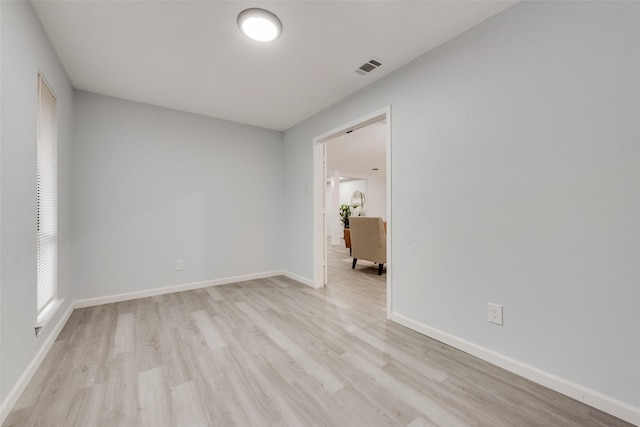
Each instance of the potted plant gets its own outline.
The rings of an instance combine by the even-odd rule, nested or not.
[[[345,229],[349,228],[349,218],[351,214],[351,209],[349,205],[343,204],[340,207],[339,213],[340,215],[341,221]]]

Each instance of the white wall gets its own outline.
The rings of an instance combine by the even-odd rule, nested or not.
[[[354,191],[360,191],[364,193],[366,198],[365,210],[366,216],[380,217],[386,220],[386,176],[371,176],[366,179],[343,182],[340,186],[340,204],[350,204],[351,198]],[[331,187],[328,183],[325,188],[326,206],[331,206]],[[328,220],[326,227],[326,234],[330,236],[331,228]]]
[[[1,153],[1,239],[0,243],[1,263],[0,291],[1,299],[0,402],[5,403],[11,391],[51,334],[71,304],[71,253],[72,175],[73,93],[70,83],[29,2],[24,1],[12,2],[0,1],[1,51]],[[58,144],[58,295],[66,301],[39,336],[35,337],[36,309],[36,220],[37,216],[36,169],[37,73],[41,70],[57,97]]]
[[[366,178],[361,180],[353,180],[341,182],[340,187],[340,204],[344,204],[351,205],[351,197],[355,191],[359,191],[365,194],[365,198],[367,195],[367,182]],[[352,214],[354,213],[354,209],[352,207]]]
[[[75,156],[74,255],[74,286],[76,299],[94,298],[182,284],[278,270],[282,269],[281,246],[284,215],[291,210],[283,205],[282,133],[83,92],[76,92],[77,119]],[[175,271],[175,259],[184,260],[184,271]]]
[[[285,269],[312,280],[313,267],[312,200],[300,188],[312,185],[312,138],[390,104],[392,111],[392,270],[394,314],[439,331],[559,379],[640,411],[640,386],[640,229],[637,222],[640,209],[640,84],[640,2],[523,2],[424,56],[400,70],[285,132],[285,198],[295,220],[286,225]],[[487,302],[504,304],[505,325],[501,327],[487,323]]]
[[[326,178],[328,179],[325,188],[325,208],[327,213],[325,219],[325,232],[328,237],[335,233],[338,235],[338,241],[333,237],[331,241],[332,244],[340,244],[339,239],[343,238],[343,225],[339,213],[339,206],[342,204],[341,199],[342,188],[338,177],[332,175]],[[334,201],[334,188],[337,187],[337,194]]]
[[[366,198],[365,207],[365,212],[366,216],[381,217],[386,221],[386,176],[382,175],[378,176],[371,175],[363,179],[344,182],[341,187],[340,203],[350,204],[352,194],[356,191],[360,191],[364,193]],[[351,213],[354,213],[353,208]]]
[[[47,329],[35,339],[35,162],[36,72],[41,68],[58,96],[59,130],[59,172],[60,294],[67,300],[54,322],[58,321],[72,299],[89,298],[283,268],[312,279],[312,138],[391,103],[392,110],[393,309],[394,313],[640,409],[640,310],[640,262],[640,230],[636,222],[640,206],[640,121],[639,3],[523,2],[353,96],[285,132],[283,153],[280,133],[85,93],[78,93],[74,180],[71,176],[73,99],[70,85],[28,2],[0,2],[2,48],[1,211],[1,362],[0,399],[4,399],[52,331]],[[486,304],[490,301],[505,305],[505,327],[490,326],[486,321]],[[74,294],[70,290],[72,213],[74,217]],[[185,259],[185,271],[174,272],[175,258]]]
[[[386,204],[386,176],[382,175],[377,175],[367,177],[367,191],[365,192],[366,200],[365,210],[367,216],[376,217],[380,217],[387,221]]]

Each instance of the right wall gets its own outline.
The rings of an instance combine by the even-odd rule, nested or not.
[[[391,245],[392,319],[400,322],[631,421],[640,422],[640,48],[640,2],[522,2],[480,25],[350,97],[285,132],[285,204],[289,210],[284,246],[285,270],[313,280],[313,197],[305,190],[313,187],[313,137],[391,104]],[[487,322],[487,303],[504,305],[504,327]]]

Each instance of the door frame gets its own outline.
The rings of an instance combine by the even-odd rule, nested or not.
[[[387,290],[387,318],[390,318],[392,311],[392,273],[393,269],[392,258],[392,237],[393,223],[392,219],[391,168],[391,105],[387,106],[321,134],[313,138],[314,159],[313,178],[313,271],[313,287],[320,288],[327,284],[327,262],[325,190],[326,186],[326,142],[350,131],[358,129],[379,121],[386,121],[385,137],[386,141],[386,204],[387,226],[387,270],[386,274]]]

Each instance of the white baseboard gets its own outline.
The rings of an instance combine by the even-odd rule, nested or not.
[[[73,301],[59,321],[51,331],[35,356],[6,397],[0,405],[0,424],[2,424],[12,409],[49,351],[55,340],[69,318],[74,309],[130,300],[147,297],[202,288],[283,275],[308,285],[312,287],[312,282],[300,276],[281,270],[237,276],[205,281],[196,282],[121,294]]]
[[[391,320],[418,332],[535,382],[598,409],[634,424],[640,425],[640,409],[559,377],[444,332],[415,321],[397,313],[391,313]],[[0,406],[0,424],[2,424],[44,359],[74,309],[170,293],[282,275],[314,288],[313,281],[288,271],[274,271],[185,284],[142,291],[76,301],[72,303],[48,336],[38,352],[9,393]]]
[[[223,278],[219,279],[189,283],[135,292],[126,293],[107,296],[80,300],[76,300],[73,304],[74,308],[82,308],[105,304],[130,300],[171,293],[227,284],[276,276],[286,274],[281,270]]]
[[[77,300],[73,302],[73,308],[82,308],[148,297],[214,286],[222,285],[283,275],[304,284],[315,288],[313,281],[288,271],[282,270],[276,270],[274,271],[237,276],[205,281],[195,282],[141,291],[87,299]]]
[[[59,321],[52,330],[36,355],[20,377],[7,396],[0,405],[0,425],[2,424],[10,412],[49,351],[55,340],[68,320],[73,310],[77,308],[82,308],[164,294],[240,282],[281,275],[285,275],[299,281],[300,279],[281,270],[259,273],[184,284],[141,291],[73,301]]]
[[[50,331],[45,340],[42,344],[39,350],[0,405],[0,425],[3,423],[15,405],[51,348],[57,337],[68,320],[74,308],[74,304],[72,302],[60,319]]]
[[[408,328],[493,364],[546,387],[607,413],[636,425],[640,425],[640,409],[588,388],[526,364],[437,329],[415,321],[397,313],[391,313],[391,320]]]
[[[313,281],[301,276],[291,272],[285,270],[285,271],[282,272],[283,275],[289,278],[297,281],[313,288],[317,288],[316,287]]]

